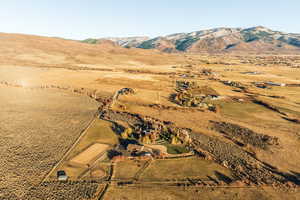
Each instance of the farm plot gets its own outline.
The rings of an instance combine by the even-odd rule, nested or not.
[[[113,145],[118,144],[118,137],[114,132],[112,129],[112,123],[104,120],[96,119],[86,131],[80,141],[74,148],[70,153],[67,158],[71,159],[82,151],[90,146],[95,143],[101,143],[109,145]]]
[[[107,158],[107,150],[112,146],[118,143],[118,137],[112,129],[112,123],[110,122],[98,119],[95,119],[91,124],[85,131],[79,141],[71,150],[66,157],[66,158],[62,160],[60,164],[53,169],[49,177],[51,180],[56,179],[56,172],[60,170],[64,170],[67,174],[71,180],[78,180],[83,178],[87,176],[91,178],[101,178],[106,175],[106,170],[98,169],[104,166],[103,165],[102,161]]]
[[[96,143],[92,145],[82,152],[69,161],[70,164],[75,165],[84,166],[88,167],[89,166],[98,158],[103,154],[108,147],[108,146],[109,145]]]
[[[126,179],[131,179],[135,178],[136,174],[146,165],[144,164],[148,161],[136,160],[127,160],[125,161],[124,161],[116,163],[115,170],[115,172],[113,176],[113,179]]]
[[[190,157],[188,158],[173,159],[157,160],[153,161],[150,165],[141,175],[140,179],[149,181],[168,180],[192,178],[196,178],[207,179],[207,176],[218,178],[217,175],[222,174],[228,178],[232,178],[231,172],[227,169],[211,161],[204,160],[196,157]]]

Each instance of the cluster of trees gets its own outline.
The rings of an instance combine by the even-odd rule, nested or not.
[[[141,143],[149,144],[154,142],[152,137],[150,136],[152,135],[140,135],[140,137],[138,138],[133,138],[135,139],[139,139]],[[133,136],[133,132],[132,128],[126,128],[121,134],[121,138],[123,139],[127,139],[135,136]]]
[[[188,135],[185,137],[180,136],[180,135],[178,132],[168,131],[169,130],[163,131],[157,135],[158,133],[143,134],[139,135],[137,139],[135,134],[134,136],[134,130],[133,132],[132,128],[127,128],[120,134],[121,136],[121,138],[125,140],[130,138],[133,139],[139,140],[141,143],[148,144],[155,143],[155,142],[158,138],[169,142],[171,144],[185,144],[189,142],[189,138]]]

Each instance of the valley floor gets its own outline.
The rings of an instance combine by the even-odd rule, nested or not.
[[[0,164],[0,199],[41,199],[42,193],[47,194],[43,199],[58,199],[61,193],[73,199],[228,199],[299,199],[300,171],[300,69],[278,65],[260,66],[261,59],[249,58],[253,63],[243,63],[244,57],[220,55],[214,56],[185,55],[185,64],[171,65],[143,65],[105,66],[87,65],[82,68],[59,67],[4,65],[0,66]],[[191,142],[188,146],[196,154],[186,158],[143,160],[123,160],[116,162],[106,157],[106,152],[117,147],[120,143],[121,136],[117,128],[131,127],[136,121],[147,118],[163,124],[172,124],[173,128],[186,129],[191,133]],[[187,103],[195,94],[215,91],[217,95],[201,104],[193,101],[192,106]],[[64,170],[74,178],[70,182],[62,183],[55,181],[57,170]],[[185,150],[183,146],[178,147],[162,142],[159,149],[170,154]],[[115,96],[116,92],[123,88],[132,88],[135,94]],[[199,88],[188,90],[178,88],[178,84],[190,84],[194,82]],[[220,173],[233,181],[228,184],[220,178]],[[205,184],[209,176],[218,182]],[[181,101],[183,97],[189,99]],[[221,187],[220,182],[225,182]]]

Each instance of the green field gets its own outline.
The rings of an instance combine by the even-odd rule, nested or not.
[[[170,154],[177,154],[188,153],[189,151],[190,150],[186,149],[186,147],[182,145],[175,145],[169,144],[165,144],[163,145],[167,147],[167,153]]]

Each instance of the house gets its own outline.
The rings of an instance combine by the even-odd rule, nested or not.
[[[278,83],[270,82],[266,82],[266,84],[273,86],[279,86],[283,87],[287,85],[284,83]]]
[[[134,144],[128,144],[127,149],[127,151],[133,152],[136,151],[142,151],[144,147],[145,146]]]
[[[264,89],[268,88],[267,84],[266,84],[262,82],[253,82],[253,83],[256,87]]]
[[[112,159],[113,162],[120,162],[126,160],[127,157],[122,155],[117,155],[119,156],[114,156]]]
[[[151,153],[146,151],[143,151],[139,153],[139,156],[148,157],[152,157],[152,154]]]
[[[255,75],[263,74],[261,72],[253,71],[249,71],[247,72],[241,72],[241,74]]]
[[[67,181],[68,179],[68,177],[65,171],[63,170],[59,170],[61,171],[57,171],[57,177],[58,181]]]

